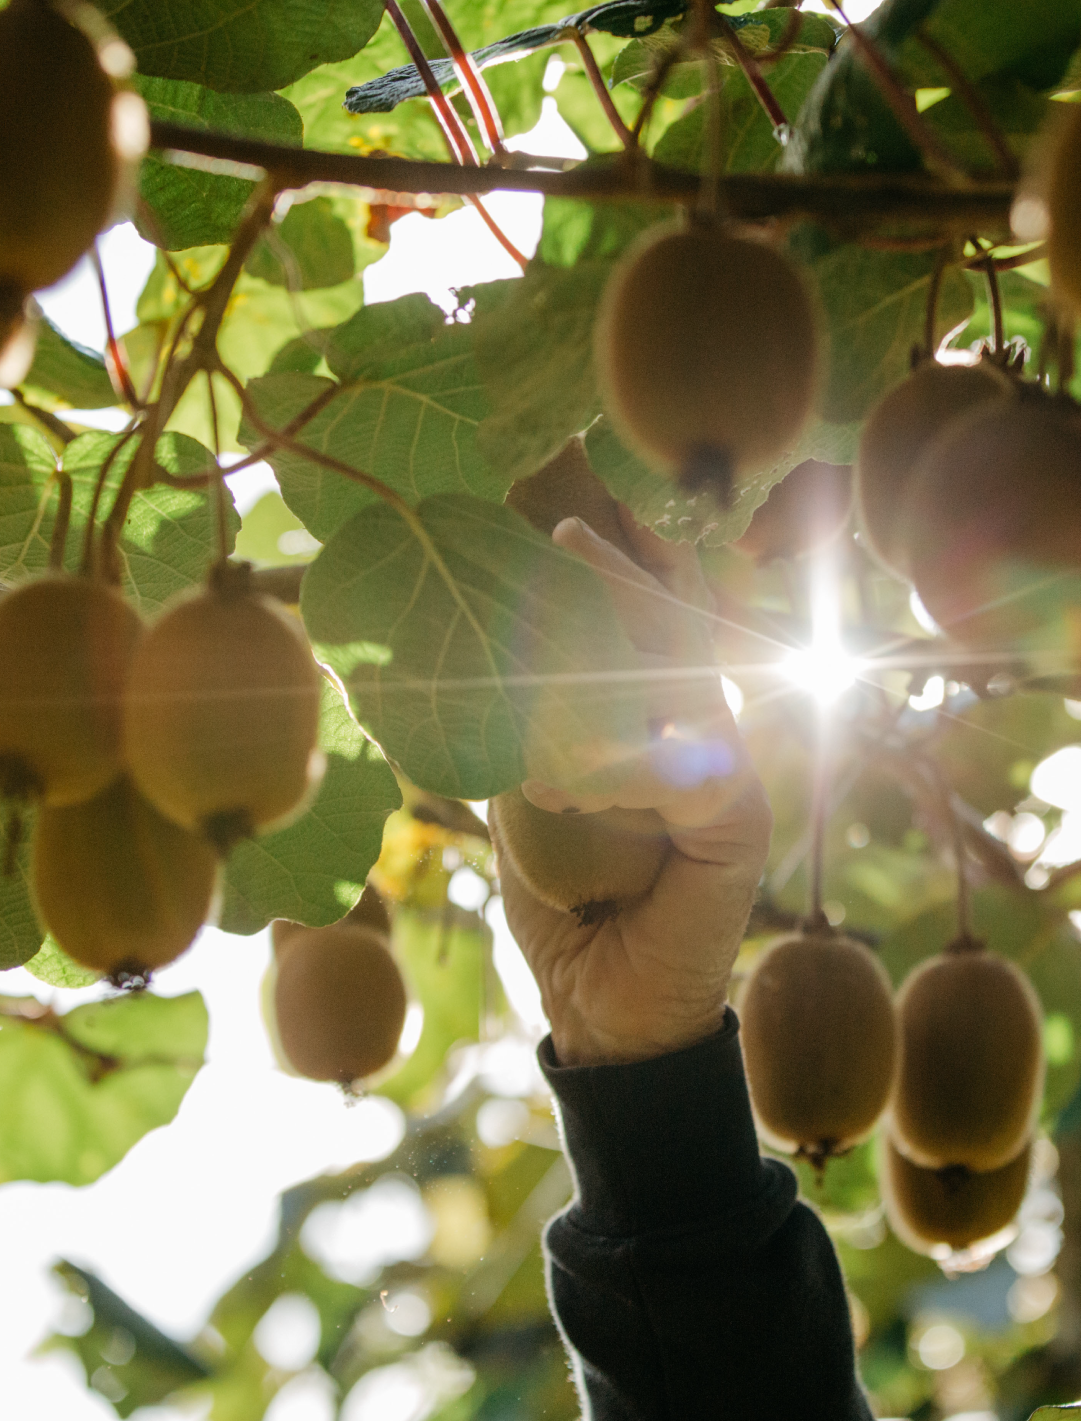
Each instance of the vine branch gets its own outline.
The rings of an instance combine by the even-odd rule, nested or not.
[[[447,194],[464,196],[495,191],[539,192],[543,195],[597,201],[649,200],[661,204],[693,204],[698,192],[698,176],[643,159],[630,166],[620,160],[563,171],[491,167],[469,170],[455,164],[294,148],[233,135],[192,130],[182,125],[153,121],[152,145],[168,157],[170,151],[230,161],[289,175],[280,185],[302,187],[312,182],[340,183],[389,194]],[[952,188],[927,175],[842,175],[806,178],[785,174],[730,174],[721,183],[731,216],[750,221],[792,216],[842,220],[848,225],[868,221],[916,218],[967,234],[975,226],[1007,230],[1014,186],[1001,180],[974,182],[963,188]]]

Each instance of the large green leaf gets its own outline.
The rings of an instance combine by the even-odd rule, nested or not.
[[[324,687],[319,741],[329,764],[314,803],[289,827],[239,845],[229,856],[220,926],[226,931],[249,934],[260,930],[275,918],[285,918],[318,927],[340,920],[360,895],[369,870],[379,856],[385,819],[402,804],[401,794],[389,765],[348,714],[338,690],[328,683]]]
[[[473,330],[469,324],[446,323],[443,313],[424,296],[413,295],[364,308],[327,337],[327,363],[343,381],[342,392],[298,435],[300,442],[383,481],[411,502],[441,492],[464,492],[499,501],[515,477],[500,457],[485,460],[477,446],[477,431],[489,408],[473,354]],[[315,536],[325,542],[352,513],[374,500],[371,491],[292,452],[278,450],[270,454],[286,502]],[[252,384],[251,393],[263,420],[280,429],[326,388],[326,381],[299,373],[266,376]],[[252,447],[259,442],[259,435],[245,426],[243,437]]]
[[[517,784],[530,772],[558,783],[584,773],[579,752],[613,746],[639,747],[647,743],[634,655],[616,618],[607,591],[593,571],[543,538],[510,509],[464,496],[442,496],[426,500],[415,510],[416,528],[385,504],[358,513],[331,539],[307,572],[302,595],[303,616],[318,654],[346,683],[356,717],[416,785],[448,796],[481,799]]]
[[[612,265],[606,261],[583,260],[569,268],[534,263],[499,304],[475,316],[477,361],[493,408],[478,433],[480,449],[507,474],[509,482],[532,474],[554,456],[570,436],[584,430],[600,410],[592,354],[592,333],[596,310]]]
[[[99,354],[69,339],[46,318],[39,325],[34,361],[22,387],[32,401],[38,402],[39,392],[44,392],[48,406],[66,406],[82,410],[96,409],[116,405],[117,399],[103,359]]]
[[[119,1161],[146,1132],[172,1120],[203,1059],[207,1036],[207,1013],[199,992],[169,999],[141,993],[79,1007],[62,1017],[46,1014],[19,1019],[20,999],[9,999],[0,1020],[0,1095],[6,1104],[0,1119],[0,1178],[89,1184]],[[25,998],[29,1011],[41,1013],[37,1003]]]
[[[1071,56],[1081,42],[1081,0],[1028,0],[1021,6],[1014,0],[940,0],[921,29],[944,50],[972,83],[994,76],[1013,78],[1037,90],[1051,90],[1064,75]],[[898,61],[905,78],[915,87],[951,87],[951,81],[934,56],[913,33],[900,47]],[[882,9],[897,9],[896,4]]]
[[[170,596],[201,581],[217,553],[210,502],[204,489],[181,489],[159,483],[135,496],[119,546],[123,589],[143,614],[153,615]],[[47,569],[58,487],[45,463],[40,442],[28,439],[25,431],[0,428],[0,578],[12,582]],[[64,450],[63,465],[73,484],[73,499],[65,561],[68,570],[78,569],[93,491],[106,458],[118,446],[119,436],[94,432],[79,437]],[[159,464],[170,474],[191,476],[215,467],[209,451],[184,435],[166,434],[159,442],[156,453]],[[102,507],[108,510],[117,484],[135,449],[131,440],[116,459],[108,477]],[[227,493],[229,542],[226,551],[231,551],[239,521]],[[25,455],[19,464],[15,450]]]
[[[145,237],[171,250],[230,241],[255,184],[242,179],[163,161],[149,153],[139,171],[140,194],[150,209],[150,221],[137,214],[137,224]],[[222,132],[300,146],[304,137],[300,114],[286,100],[273,93],[223,95],[196,83],[139,75],[135,81],[153,118],[204,131]]]
[[[910,368],[912,349],[923,340],[927,301],[938,253],[888,253],[847,245],[831,251],[813,263],[811,269],[828,329],[828,369],[817,408],[824,419],[841,424],[862,417],[882,394],[903,378]],[[966,321],[973,309],[973,288],[965,274],[949,267],[943,275],[938,296],[937,329],[949,329]]]
[[[362,49],[377,29],[383,8],[379,0],[155,0],[102,0],[100,7],[135,52],[140,72],[160,78],[186,80],[227,92],[252,93],[281,89],[324,62],[347,59]]]
[[[586,433],[586,449],[592,466],[615,497],[628,506],[638,521],[669,540],[699,542],[709,547],[731,542],[745,532],[757,507],[764,502],[771,488],[799,463],[813,457],[829,463],[848,463],[854,455],[858,427],[813,420],[793,447],[764,468],[743,479],[735,489],[730,507],[724,508],[707,494],[685,495],[674,482],[660,476],[624,447],[607,419],[602,417]]]
[[[275,285],[292,286],[302,290],[323,289],[341,284],[355,275],[356,267],[353,239],[347,223],[336,213],[333,201],[325,196],[293,204],[281,224],[258,244],[245,265],[249,273]]]

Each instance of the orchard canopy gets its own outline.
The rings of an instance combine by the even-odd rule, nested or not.
[[[365,1421],[397,1385],[410,1421],[569,1420],[579,1409],[545,1297],[538,1230],[571,1192],[546,1098],[526,1061],[540,1030],[516,1005],[483,802],[532,777],[602,789],[657,738],[656,691],[600,577],[548,536],[560,517],[619,502],[662,538],[694,544],[710,589],[715,661],[776,818],[772,849],[736,975],[809,913],[869,947],[895,986],[962,932],[1020,968],[1038,997],[1044,1078],[1020,1214],[987,1243],[911,1251],[885,1222],[880,1133],[819,1168],[796,1160],[802,1191],[830,1226],[847,1277],[862,1375],[880,1417],[1020,1420],[1081,1397],[1081,430],[1075,333],[1081,291],[1081,0],[886,0],[856,26],[836,6],[612,0],[568,16],[556,0],[130,0],[56,9],[97,57],[77,107],[58,57],[37,71],[2,26],[41,20],[42,0],[11,0],[0,20],[0,376],[0,623],[26,585],[67,574],[106,587],[157,634],[183,594],[239,598],[303,659],[287,695],[302,767],[286,808],[216,803],[214,777],[237,774],[287,713],[252,714],[222,769],[172,799],[149,784],[183,733],[166,735],[146,774],[121,756],[124,825],[149,815],[161,862],[216,852],[197,892],[152,901],[185,946],[203,921],[250,938],[278,920],[320,929],[348,915],[370,880],[392,911],[390,946],[410,1002],[396,1055],[360,1087],[402,1111],[404,1134],[392,1154],[290,1188],[275,1249],[220,1297],[197,1336],[169,1337],[78,1262],[57,1262],[83,1319],[49,1340],[77,1357],[102,1408],[181,1407],[218,1421],[284,1416],[289,1385],[318,1379],[318,1415]],[[46,987],[92,989],[70,1010],[0,984],[0,1180],[89,1186],[175,1115],[205,1056],[208,1020],[202,996],[144,986],[154,959],[128,951],[88,963],[79,922],[129,911],[147,876],[103,867],[71,929],[41,865],[62,816],[81,816],[91,857],[104,820],[7,742],[0,685],[6,871],[0,879],[0,970],[25,968]],[[157,250],[131,330],[109,325],[103,354],[73,342],[32,300],[121,219]],[[445,308],[419,292],[366,304],[363,276],[393,249],[398,223],[453,223],[463,206],[475,210],[477,239],[521,274],[458,288]],[[679,230],[748,245],[779,278],[742,281],[706,332],[695,327],[694,303],[623,281],[621,326],[604,299],[658,233]],[[268,1361],[259,1324],[283,1298],[318,1320],[309,1357]],[[350,1260],[340,1239],[391,1203],[414,1219],[413,1240]],[[537,250],[521,253],[488,208],[493,193],[543,194]],[[515,142],[555,112],[587,156],[571,160]],[[278,485],[239,516],[223,476],[259,465]],[[941,393],[943,371],[987,384],[987,403]],[[556,492],[538,499],[524,482],[545,469]],[[22,74],[29,98],[3,106]]]

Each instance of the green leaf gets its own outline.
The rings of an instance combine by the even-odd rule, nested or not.
[[[946,52],[972,83],[992,77],[1013,78],[1037,90],[1051,91],[1064,76],[1071,56],[1081,43],[1081,0],[1029,0],[1021,7],[1012,0],[940,0],[924,24],[925,32]],[[913,34],[900,47],[898,59],[905,78],[915,87],[952,87],[952,80],[941,68],[933,55]]]
[[[84,967],[69,957],[59,946],[51,934],[47,934],[38,952],[24,964],[28,972],[48,985],[61,988],[74,989],[89,986],[101,980],[103,973]]]
[[[393,950],[404,971],[412,994],[424,1008],[424,1021],[417,1047],[402,1068],[378,1086],[379,1093],[406,1106],[420,1107],[444,1065],[447,1053],[455,1043],[478,1040],[484,999],[485,968],[491,940],[490,930],[477,915],[452,908],[450,912],[399,910],[394,917]]]
[[[548,197],[544,203],[542,232],[537,251],[537,265],[571,268],[581,261],[603,261],[617,258],[643,230],[662,219],[655,207],[627,202],[593,203],[577,199]],[[600,157],[580,166],[602,171],[612,167],[612,160]],[[517,294],[511,286],[507,295]]]
[[[169,251],[230,241],[255,184],[251,181],[166,162],[151,153],[144,159],[139,173],[140,194],[151,210],[152,221],[136,217],[141,234]],[[215,131],[302,147],[303,127],[299,112],[283,98],[273,93],[222,95],[197,83],[136,75],[134,81],[153,119],[182,125],[201,131]]]
[[[87,1376],[113,1383],[113,1406],[122,1418],[141,1407],[154,1405],[179,1388],[205,1378],[209,1372],[202,1363],[126,1303],[89,1270],[78,1268],[62,1259],[53,1270],[76,1295],[87,1301],[94,1319],[86,1333],[76,1336],[54,1335],[45,1345],[45,1350],[68,1350],[81,1360]],[[131,1355],[127,1361],[118,1361],[118,1341],[121,1355],[130,1349]]]
[[[316,197],[307,201],[294,203],[283,221],[273,232],[273,240],[265,236],[254,250],[246,263],[246,270],[252,275],[278,286],[294,286],[304,290],[319,289],[338,285],[354,276],[356,268],[353,240],[347,224],[336,214],[334,203],[328,197]]]
[[[1049,102],[1017,80],[1010,78],[995,78],[983,81],[975,87],[1008,147],[1019,160],[1025,157],[1031,141],[1042,129],[1048,117]],[[975,174],[996,175],[1000,169],[1000,160],[966,103],[957,94],[951,94],[924,111],[924,119],[967,172]]]
[[[385,819],[403,803],[392,769],[347,713],[339,692],[328,683],[323,690],[320,742],[328,761],[326,773],[314,802],[292,825],[275,833],[244,842],[233,851],[227,864],[221,924],[224,931],[249,934],[260,930],[277,917],[317,926],[337,922],[361,894],[369,870],[379,856]]]
[[[200,993],[168,999],[142,993],[77,1008],[65,1016],[20,1020],[17,1015],[0,1016],[0,1090],[6,1106],[0,1118],[0,1178],[89,1184],[119,1161],[147,1131],[171,1121],[201,1064],[207,1036],[207,1014]]]
[[[829,332],[828,369],[818,407],[822,418],[839,424],[863,417],[881,395],[901,380],[910,370],[912,347],[922,343],[928,294],[937,259],[937,252],[889,253],[848,245],[835,249],[813,263],[810,274],[816,285]],[[972,288],[964,273],[948,267],[941,281],[937,312],[938,329],[948,329],[964,322],[973,310]]]
[[[585,429],[600,410],[592,357],[592,332],[598,304],[611,268],[611,262],[583,260],[573,267],[557,267],[534,263],[494,309],[478,311],[474,319],[477,361],[493,409],[479,430],[479,447],[510,481],[530,475],[550,460],[570,436]]]
[[[37,919],[30,890],[31,874],[31,843],[33,827],[33,811],[25,815],[14,871],[8,875],[0,875],[0,972],[29,963],[38,954],[45,934]],[[4,829],[4,839],[12,831],[9,823]]]
[[[764,502],[771,488],[798,464],[811,457],[832,463],[847,463],[853,458],[859,428],[813,420],[793,447],[763,469],[744,479],[736,488],[731,506],[727,510],[706,494],[685,495],[674,482],[655,473],[622,445],[608,420],[602,416],[586,433],[586,449],[591,465],[613,495],[631,509],[637,520],[668,540],[699,542],[708,547],[729,543],[745,532],[757,507]]]
[[[169,597],[201,581],[217,552],[211,506],[206,491],[158,484],[135,496],[119,545],[123,589],[142,613],[152,616]],[[19,430],[0,429],[0,577],[11,583],[47,569],[49,545],[56,509],[56,485],[38,447]],[[119,436],[94,432],[76,438],[64,451],[63,465],[73,484],[73,502],[64,565],[73,572],[79,567],[86,521],[98,476],[108,455],[121,443]],[[209,451],[184,435],[166,434],[158,441],[156,461],[170,474],[189,477],[216,467]],[[113,464],[106,486],[114,491],[134,452],[134,441],[129,441]],[[230,498],[228,520],[231,547],[239,522]],[[14,458],[13,443],[27,456],[21,465]]]
[[[636,662],[603,583],[586,565],[543,538],[512,510],[465,496],[440,496],[418,505],[416,530],[385,504],[356,514],[328,543],[305,575],[301,608],[317,653],[347,684],[356,718],[416,785],[443,795],[480,800],[519,783],[530,772],[558,783],[583,772],[577,757],[585,746],[646,744],[643,714],[632,672]]]
[[[350,58],[365,46],[379,24],[383,7],[379,0],[212,0],[103,0],[99,7],[135,52],[141,74],[194,82],[225,92],[252,93],[283,88],[322,63]]]
[[[32,401],[37,402],[37,391],[45,392],[52,398],[46,401],[50,406],[63,406],[83,410],[114,406],[118,401],[102,357],[95,352],[69,339],[45,316],[39,326],[34,361],[22,387]]]
[[[383,481],[411,503],[438,492],[462,492],[500,501],[515,476],[500,460],[486,461],[477,447],[477,429],[489,408],[473,354],[474,332],[469,324],[446,323],[443,313],[422,295],[366,307],[326,338],[327,363],[343,380],[341,393],[298,435],[298,441]],[[286,502],[314,536],[325,542],[348,517],[377,497],[369,490],[294,453],[278,449],[269,455]],[[281,428],[327,387],[325,380],[297,373],[264,377],[249,388],[260,414],[272,427]],[[246,425],[241,435],[252,448],[261,437]]]
[[[1057,1417],[1062,1417],[1069,1413],[1075,1413],[1081,1410],[1081,1402],[1057,1406],[1041,1407],[1030,1415],[1029,1421],[1040,1421],[1040,1417],[1047,1421],[1053,1421]]]
[[[722,91],[723,107],[722,137],[724,154],[723,167],[724,172],[771,171],[778,163],[785,152],[775,133],[773,124],[741,70],[726,78]],[[769,87],[782,110],[792,123],[800,112],[811,89],[827,62],[825,53],[813,52],[788,54],[769,70]],[[700,104],[667,128],[655,146],[652,155],[657,161],[682,169],[697,172],[702,169],[704,128],[707,106]]]

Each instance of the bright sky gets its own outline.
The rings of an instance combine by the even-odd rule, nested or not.
[[[4,1222],[4,1287],[0,1292],[0,1409],[8,1416],[44,1421],[116,1421],[112,1407],[86,1389],[78,1365],[62,1356],[34,1360],[29,1354],[62,1316],[64,1295],[48,1271],[58,1254],[88,1266],[163,1329],[182,1339],[196,1333],[219,1294],[268,1251],[276,1228],[279,1191],[314,1174],[390,1153],[400,1138],[403,1121],[395,1106],[375,1098],[349,1109],[334,1087],[289,1078],[275,1068],[259,1013],[259,986],[269,959],[268,934],[239,939],[208,928],[181,962],[161,974],[154,988],[165,996],[201,989],[211,1011],[209,1061],[192,1086],[173,1125],[150,1133],[106,1177],[88,1188],[17,1183],[0,1186],[0,1214]],[[419,288],[449,311],[453,287],[518,275],[518,268],[468,207],[436,223],[415,215],[395,223],[389,253],[363,274],[366,301],[385,301]],[[418,1369],[389,1368],[349,1400],[349,1421],[412,1421],[424,1413],[424,1375],[447,1362],[427,1353]],[[153,263],[153,250],[126,224],[105,234],[100,244],[117,331],[135,325],[135,303]],[[38,297],[50,318],[73,339],[100,350],[105,340],[96,283],[85,260],[63,283]],[[538,995],[498,908],[490,917],[496,934],[495,962],[526,1029],[535,1035],[542,1025]],[[538,195],[493,194],[486,201],[491,214],[521,251],[531,254],[539,237],[542,202]],[[303,1377],[271,1406],[267,1421],[321,1421],[332,1414],[324,1384]],[[537,128],[509,145],[558,156],[585,156],[549,98]],[[509,1097],[534,1088],[524,1043],[488,1060],[484,1077]],[[61,1010],[101,992],[53,992],[21,969],[0,974],[0,993],[53,999]],[[300,1345],[306,1320],[287,1308],[262,1334],[267,1353]],[[274,484],[270,470],[262,467],[231,479],[242,512]],[[181,1421],[181,1412],[163,1407],[139,1414],[146,1421]],[[874,8],[874,0],[854,0],[847,13],[857,20]],[[100,414],[87,413],[84,424],[108,423]],[[402,1229],[417,1228],[404,1211]]]

